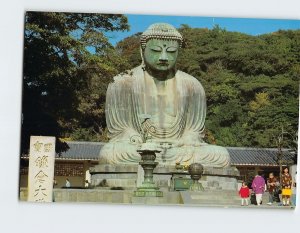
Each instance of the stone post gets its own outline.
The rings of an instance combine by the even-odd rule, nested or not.
[[[53,202],[53,186],[54,174],[55,152],[55,137],[31,136],[30,139],[30,149],[29,162],[28,185],[28,201],[35,202]]]

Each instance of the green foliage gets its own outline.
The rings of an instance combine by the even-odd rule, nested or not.
[[[142,60],[141,58],[140,47],[140,42],[139,44],[141,33],[138,33],[134,35],[129,37],[128,37],[121,41],[116,45],[116,49],[119,54],[128,61],[129,65],[130,65],[129,68],[133,68],[141,64]]]
[[[105,119],[105,97],[108,84],[116,74],[141,64],[139,42],[140,32],[121,41],[114,47],[110,44],[106,35],[108,31],[128,30],[127,18],[121,15],[27,12],[25,17],[24,64],[23,95],[22,152],[28,149],[29,135],[50,135],[71,140],[107,141],[107,131]],[[193,28],[183,24],[179,30],[185,39],[183,48],[180,52],[177,68],[197,78],[202,84],[206,92],[208,108],[206,122],[206,140],[210,143],[226,146],[242,146],[275,147],[277,138],[282,128],[293,135],[298,131],[298,122],[300,59],[300,30],[279,31],[275,33],[256,36],[252,36],[236,32],[228,32],[217,25],[212,30]],[[62,146],[57,150],[64,150]]]
[[[288,133],[295,134],[298,130],[299,85],[300,67],[300,30],[279,31],[274,33],[257,36],[252,36],[235,32],[229,32],[216,25],[212,30],[196,28],[192,28],[187,25],[182,25],[179,29],[185,39],[184,47],[180,52],[177,68],[197,78],[202,84],[206,92],[208,109],[206,121],[206,138],[209,143],[214,143],[224,146],[243,146],[276,147],[276,139],[280,133],[282,126]],[[139,53],[139,47],[138,34],[119,42],[118,48],[124,58],[130,62],[132,67],[138,64],[136,57]],[[128,48],[126,44],[130,44],[130,51]]]
[[[100,14],[27,12],[25,16],[24,51],[23,105],[22,140],[22,152],[27,152],[30,135],[43,135],[67,138],[86,139],[99,138],[105,131],[104,104],[105,94],[108,83],[114,75],[126,68],[124,60],[119,57],[105,35],[106,31],[128,30],[127,18],[121,15]],[[65,149],[58,144],[58,151]]]

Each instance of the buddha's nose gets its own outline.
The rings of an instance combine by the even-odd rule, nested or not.
[[[168,57],[165,50],[163,50],[160,55],[159,60],[159,61],[163,62],[167,62],[168,61]]]

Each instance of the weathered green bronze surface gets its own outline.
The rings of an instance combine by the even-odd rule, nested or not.
[[[203,141],[206,112],[206,101],[205,92],[200,82],[195,78],[181,71],[176,69],[177,58],[183,39],[181,35],[171,24],[158,23],[150,26],[141,36],[141,53],[143,61],[141,65],[129,71],[114,77],[114,82],[109,85],[106,98],[106,118],[110,141],[102,149],[100,153],[100,164],[139,164],[140,156],[137,151],[145,140],[152,143],[152,148],[161,150],[156,159],[161,165],[175,165],[176,162],[189,164],[198,162],[207,167],[223,168],[229,166],[229,155],[227,150],[222,147],[208,144]],[[147,128],[147,137],[143,134]]]
[[[191,175],[191,179],[193,180],[193,184],[190,186],[190,190],[193,191],[204,191],[204,189],[201,183],[199,183],[199,179],[200,179],[203,173],[203,166],[199,163],[194,163],[190,165],[188,170],[190,175]]]
[[[141,165],[144,170],[144,181],[142,182],[142,186],[137,188],[137,191],[134,191],[134,196],[139,197],[163,197],[163,192],[159,190],[159,189],[153,180],[153,172],[154,168],[158,165],[158,162],[155,162],[156,157],[156,153],[158,153],[161,151],[145,149],[142,149],[137,151],[141,156],[141,160],[142,160],[139,164]],[[146,143],[143,145],[147,145]]]
[[[174,190],[179,191],[189,190],[191,185],[193,184],[193,180],[189,178],[185,178],[178,177],[174,178],[173,183],[174,181]]]

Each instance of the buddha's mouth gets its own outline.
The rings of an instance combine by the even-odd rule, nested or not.
[[[159,63],[156,65],[163,66],[168,66],[170,64],[163,62],[165,63]]]

